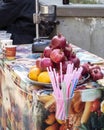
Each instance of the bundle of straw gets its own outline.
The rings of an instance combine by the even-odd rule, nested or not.
[[[62,63],[60,63],[60,77],[61,81],[59,81],[59,73],[56,72],[55,68],[50,67],[48,68],[47,69],[48,73],[50,77],[53,89],[53,93],[56,100],[56,107],[58,103],[59,104],[58,102],[60,101],[56,99],[60,99],[63,101],[60,104],[61,107],[58,106],[58,110],[57,114],[59,114],[59,118],[62,118],[62,121],[64,118],[64,120],[68,118],[69,108],[71,100],[69,99],[72,99],[74,92],[75,89],[77,85],[79,79],[82,72],[82,67],[81,67],[77,69],[76,67],[75,69],[73,64],[69,64],[67,65],[67,69],[65,74],[62,73]],[[62,111],[62,115],[61,113]]]

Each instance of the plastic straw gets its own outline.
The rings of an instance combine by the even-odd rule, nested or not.
[[[70,97],[72,97],[74,93],[74,91],[77,85],[78,81],[78,79],[76,79],[73,83],[71,89]]]
[[[52,71],[52,67],[47,68],[47,70],[49,74],[51,81],[54,93],[54,96],[56,100],[56,106],[59,103],[57,99],[60,99],[64,101],[60,102],[60,104],[58,105],[61,105],[56,107],[58,107],[56,114],[58,115],[55,115],[61,119],[67,119],[69,111],[69,109],[72,96],[73,98],[74,91],[76,87],[80,76],[82,71],[82,67],[78,68],[79,69],[75,68],[74,70],[74,64],[68,64],[67,67],[66,74],[63,75],[62,70],[62,63],[60,63],[60,73],[61,83],[61,87],[60,89],[59,75],[56,71],[54,67]]]
[[[57,74],[55,69],[53,69],[54,77],[56,82],[56,86],[58,91],[59,96],[61,96],[60,89],[59,81],[58,76],[58,74]]]
[[[54,77],[52,71],[51,73],[47,67],[48,74],[49,74],[52,85],[54,93],[56,96],[58,94],[55,82]]]
[[[60,72],[61,84],[62,82],[63,77],[62,70],[62,63],[60,63]]]

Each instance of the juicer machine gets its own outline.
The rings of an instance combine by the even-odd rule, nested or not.
[[[35,7],[36,5],[36,13],[33,14],[33,21],[36,26],[36,38],[35,36],[34,41],[32,45],[32,53],[37,52],[42,52],[46,45],[47,47],[50,43],[50,41],[51,37],[55,34],[51,34],[54,33],[57,23],[58,25],[59,23],[60,22],[56,20],[56,5],[47,5],[40,3],[39,4],[39,0],[36,0]]]

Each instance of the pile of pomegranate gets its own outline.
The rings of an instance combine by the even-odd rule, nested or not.
[[[93,65],[89,63],[84,63],[83,65],[80,64],[80,60],[77,56],[75,52],[74,52],[71,44],[67,42],[66,38],[61,34],[59,32],[59,34],[54,36],[51,40],[51,42],[49,46],[47,46],[44,48],[42,56],[36,60],[36,66],[40,68],[43,71],[47,70],[47,67],[51,66],[51,67],[56,69],[57,72],[61,72],[59,71],[60,69],[60,61],[62,64],[62,70],[64,75],[66,72],[67,66],[69,63],[73,63],[75,68],[79,68],[79,66],[82,66],[83,68],[82,76],[83,75],[84,75],[88,73],[90,73],[92,79],[95,81],[99,79],[103,78],[103,73],[101,71],[100,67],[96,65]]]
[[[88,62],[89,63],[85,63],[81,66],[83,67],[82,75],[88,74],[89,73],[92,80],[95,81],[103,78],[104,76],[104,75],[101,70],[100,66],[92,64]]]

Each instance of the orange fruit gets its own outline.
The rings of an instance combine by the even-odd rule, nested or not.
[[[42,71],[38,68],[36,67],[32,67],[34,68],[31,68],[28,74],[28,77],[33,80],[37,81],[38,77],[38,76],[41,72]]]
[[[44,71],[40,73],[38,77],[38,82],[49,83],[51,82],[50,79],[49,75],[47,71]]]

